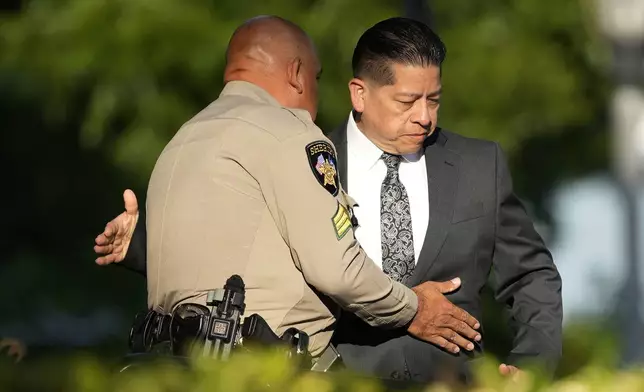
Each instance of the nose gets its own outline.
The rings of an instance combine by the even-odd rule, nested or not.
[[[430,111],[427,105],[419,99],[418,103],[418,107],[416,111],[414,116],[413,121],[418,124],[425,128],[426,128],[430,125],[431,121]]]

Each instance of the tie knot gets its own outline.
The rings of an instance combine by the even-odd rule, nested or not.
[[[384,152],[381,158],[384,162],[388,170],[389,171],[394,170],[395,172],[398,168],[400,164],[401,160],[401,156],[397,155],[395,155]]]

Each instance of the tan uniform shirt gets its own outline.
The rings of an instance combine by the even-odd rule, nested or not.
[[[351,201],[339,185],[335,148],[312,121],[308,112],[283,108],[264,90],[250,83],[235,81],[226,85],[219,98],[183,126],[165,148],[156,163],[148,188],[147,200],[148,266],[148,306],[167,311],[182,302],[205,303],[205,292],[222,286],[231,275],[240,274],[246,285],[246,316],[258,312],[279,336],[289,327],[301,329],[310,335],[310,349],[312,356],[318,356],[329,343],[340,305],[374,326],[401,327],[411,320],[417,310],[417,296],[408,288],[390,279],[367,256],[354,237],[349,215]]]

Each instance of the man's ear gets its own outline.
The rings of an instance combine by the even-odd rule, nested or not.
[[[298,94],[302,93],[304,89],[303,76],[302,61],[298,56],[288,63],[287,69],[287,73],[288,83],[296,90]]]
[[[363,80],[356,78],[354,78],[349,81],[348,87],[349,87],[350,96],[354,110],[360,113],[364,112],[365,102],[365,98],[367,86]]]

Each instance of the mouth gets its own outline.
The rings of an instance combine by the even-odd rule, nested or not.
[[[425,138],[431,136],[434,131],[435,130],[428,127],[427,129],[423,129],[423,131],[421,132],[416,132],[407,134],[407,136],[409,136],[413,138]]]
[[[406,136],[416,139],[423,139],[425,138],[430,134],[425,132],[426,133],[421,133],[407,134]]]

